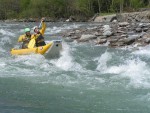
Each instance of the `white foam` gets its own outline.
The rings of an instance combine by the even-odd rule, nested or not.
[[[130,79],[130,83],[127,85],[132,86],[136,88],[141,87],[147,88],[148,86],[150,89],[150,73],[149,68],[145,62],[140,60],[127,60],[125,64],[122,64],[118,66],[111,66],[104,70],[106,71],[103,71],[104,73],[117,74],[119,78],[126,78]]]
[[[47,28],[45,34],[55,34],[61,32],[62,29],[58,27],[54,27],[52,28]]]
[[[10,37],[6,36],[2,37],[0,40],[0,44],[2,45],[7,44],[5,43],[11,44],[11,40]]]
[[[133,52],[133,54],[138,55],[140,55],[150,57],[150,46],[145,46],[147,47],[140,48],[140,49]]]
[[[43,62],[44,62],[45,59],[44,56],[43,56],[39,54],[32,54],[28,55],[24,55],[18,56],[15,58],[15,62],[23,63],[24,65],[29,66],[35,66],[39,65]]]
[[[5,29],[4,31],[4,29],[0,29],[0,33],[5,36],[15,36],[15,33],[13,33]]]
[[[112,59],[112,55],[106,51],[104,54],[102,54],[100,58],[94,59],[97,60],[98,60],[98,65],[96,69],[97,70],[102,72],[106,70],[107,68],[107,62],[111,60]]]
[[[6,63],[2,62],[0,64],[0,68],[4,68],[6,65]]]
[[[132,58],[132,60],[129,56],[129,59],[124,59],[124,61],[120,60],[122,59],[117,59],[122,61],[121,62],[120,64],[109,65],[108,62],[114,59],[111,58],[113,57],[111,53],[105,52],[106,53],[102,54],[100,58],[94,59],[97,60],[98,60],[98,65],[96,69],[97,70],[101,72],[103,74],[110,74],[115,77],[113,78],[116,79],[129,79],[128,87],[129,86],[131,86],[135,88],[150,88],[150,72],[149,68],[150,68],[147,62],[143,61],[139,58]],[[144,51],[139,51],[137,52],[141,54],[141,52],[144,53],[142,52]],[[146,51],[148,50],[144,50]],[[145,53],[147,52],[143,52]],[[119,61],[118,62],[119,64]]]
[[[47,28],[45,34],[53,34],[60,33],[62,31],[76,28],[80,27],[81,25],[74,24],[72,25],[67,25],[65,24],[59,27],[53,26],[55,27],[49,28]]]
[[[81,67],[78,63],[74,62],[73,57],[72,55],[71,57],[70,50],[71,52],[69,45],[68,46],[65,42],[63,45],[63,49],[61,53],[61,57],[59,59],[53,60],[50,62],[52,63],[57,67],[58,67],[66,71],[71,70],[77,70],[81,68]]]
[[[0,47],[0,51],[1,53],[6,52],[6,50]]]

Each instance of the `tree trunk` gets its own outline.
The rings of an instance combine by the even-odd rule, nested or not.
[[[100,0],[98,0],[98,3],[99,13],[101,13],[101,5]]]
[[[123,11],[123,2],[125,1],[121,0],[120,1],[120,15]]]

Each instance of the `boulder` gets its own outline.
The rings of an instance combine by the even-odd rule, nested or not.
[[[97,37],[94,35],[87,34],[83,34],[79,40],[80,42],[84,41],[88,41],[92,39],[96,39]]]

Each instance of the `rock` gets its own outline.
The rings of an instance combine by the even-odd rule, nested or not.
[[[148,31],[149,28],[143,28],[144,33],[145,32]]]
[[[122,39],[118,41],[124,43],[122,44],[131,45],[134,41],[135,43],[135,39],[134,39],[124,38],[126,39]]]
[[[142,37],[143,39],[150,38],[150,34],[144,34]]]
[[[129,23],[127,22],[121,22],[117,24],[121,27],[125,27],[129,25]]]
[[[114,43],[110,43],[109,46],[112,47],[117,47],[124,46],[126,45],[122,42],[118,42]]]
[[[103,31],[108,31],[109,30],[110,31],[111,30],[110,25],[104,25],[103,27]]]
[[[75,34],[75,32],[69,32],[67,35],[67,36],[71,36]]]
[[[108,37],[104,36],[101,36],[97,37],[97,39],[106,39]]]
[[[118,22],[118,21],[116,19],[111,22],[116,23]]]
[[[128,37],[128,39],[135,40],[140,38],[140,36],[138,35],[132,35]]]
[[[94,39],[98,38],[94,35],[87,34],[86,36],[84,33],[84,36],[83,34],[79,40],[80,42],[85,41],[92,40],[90,39]]]
[[[126,38],[128,36],[124,34],[120,36],[123,38]]]
[[[102,36],[102,33],[96,32],[93,34],[96,36]]]
[[[103,44],[107,42],[107,40],[105,39],[98,39],[97,43],[95,44]]]
[[[69,37],[66,37],[64,40],[67,42],[73,42],[74,40]]]
[[[110,31],[104,31],[103,36],[111,36],[113,33]]]
[[[79,30],[74,31],[77,33],[81,33],[81,31]]]
[[[79,39],[81,37],[77,36],[74,36],[69,38],[73,39]]]
[[[95,20],[95,19],[99,14],[97,12],[92,18],[87,21],[91,22]]]
[[[123,44],[131,45],[134,41],[135,43],[136,38],[137,39],[141,37],[137,35],[132,35],[134,36],[129,36],[129,37],[122,40],[120,41],[123,42],[125,43]]]
[[[135,31],[138,32],[142,32],[142,28],[136,28]]]
[[[94,20],[94,22],[112,22],[112,21],[117,19],[116,16],[116,14],[111,14],[113,15],[101,16],[97,16]]]
[[[150,38],[147,38],[147,40],[146,38],[144,42],[149,44],[150,42]]]
[[[66,20],[66,22],[71,22],[76,21],[76,20],[74,16],[70,16],[69,19]]]
[[[136,13],[134,14],[128,15],[128,18],[131,18],[132,23],[130,23],[125,19],[124,18],[124,22],[114,23],[110,22],[106,24],[107,23],[101,23],[91,27],[92,28],[76,28],[73,30],[69,30],[65,33],[64,37],[66,34],[70,37],[66,39],[68,40],[66,41],[70,41],[74,40],[80,42],[86,42],[99,44],[103,44],[107,43],[108,46],[115,47],[125,46],[127,47],[131,45],[133,46],[131,47],[144,46],[150,43],[150,23],[137,23],[136,21],[139,19],[145,18],[146,17],[142,17],[140,14]]]
[[[148,26],[147,25],[143,23],[140,23],[139,26],[141,28]]]
[[[117,39],[110,39],[109,42],[111,43],[115,43],[119,40]]]
[[[103,28],[103,36],[111,36],[113,33],[112,34],[111,29],[109,25],[104,25]]]

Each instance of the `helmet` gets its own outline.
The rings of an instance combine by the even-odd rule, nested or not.
[[[38,28],[38,26],[34,26],[33,29],[34,30]]]
[[[24,31],[26,32],[30,32],[30,28],[25,28]]]

